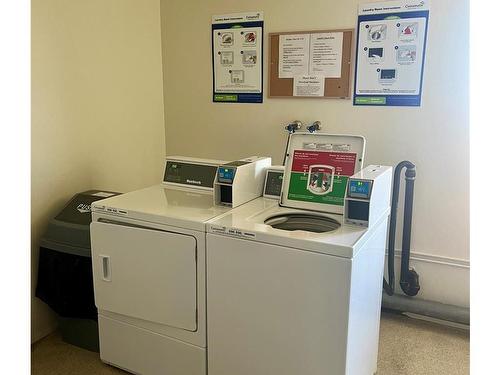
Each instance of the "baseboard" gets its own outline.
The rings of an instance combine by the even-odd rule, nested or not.
[[[34,344],[57,330],[57,324],[51,326],[47,326],[42,329],[41,329],[36,332],[32,332],[31,339],[31,344]]]
[[[454,267],[470,268],[470,261],[468,260],[456,258],[447,257],[424,253],[411,251],[411,255],[410,259],[412,260],[433,263],[447,265]],[[395,256],[401,258],[401,250],[395,250]]]
[[[413,313],[409,312],[406,312],[402,314],[410,318],[428,322],[436,324],[443,325],[448,327],[461,329],[466,331],[470,331],[470,325],[455,322],[446,320],[439,319],[423,315]]]
[[[420,277],[419,279],[421,288],[419,293],[415,298],[468,308],[470,305],[470,262],[467,260],[445,257],[422,253],[412,252],[410,259],[410,266],[416,270]],[[396,293],[403,294],[398,284],[399,278],[401,251],[395,250]]]

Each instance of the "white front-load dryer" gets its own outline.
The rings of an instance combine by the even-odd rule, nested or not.
[[[206,308],[205,265],[206,251],[205,222],[224,213],[230,209],[214,205],[212,186],[218,165],[225,162],[178,157],[167,158],[165,169],[164,183],[96,202],[92,207],[91,244],[95,300],[98,311],[100,354],[102,361],[134,373],[151,374],[206,375]]]
[[[102,361],[134,373],[148,375],[164,374],[187,375],[206,375],[207,351],[206,310],[206,222],[230,211],[230,207],[218,205],[214,196],[214,186],[216,177],[226,162],[182,157],[170,157],[166,159],[163,183],[153,186],[96,202],[92,206],[91,245],[95,299],[98,312],[100,354]],[[245,181],[245,185],[234,188],[234,195],[238,196],[240,205],[255,197],[253,192],[262,191],[264,169],[272,160],[266,157],[250,157],[233,162],[246,165],[254,173],[236,172],[236,179]]]

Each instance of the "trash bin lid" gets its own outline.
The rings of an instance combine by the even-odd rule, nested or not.
[[[84,191],[73,196],[63,209],[55,218],[55,220],[63,222],[84,225],[89,225],[91,221],[91,203],[99,200],[120,194],[121,193],[95,190]]]
[[[95,201],[117,195],[122,193],[97,190],[89,190],[87,191],[75,194],[56,217],[50,221],[48,227],[41,240],[41,246],[64,252],[87,256],[91,255],[89,251],[81,251],[85,249],[90,250],[90,233],[91,211],[91,203]]]

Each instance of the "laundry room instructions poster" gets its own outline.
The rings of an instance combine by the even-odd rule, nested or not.
[[[357,49],[356,58],[355,85],[353,100],[354,105],[403,106],[420,106],[421,102],[423,74],[429,14],[429,0],[404,0],[360,4],[358,14]]]
[[[212,16],[212,47],[213,69],[213,102],[263,103],[263,12],[254,12],[250,13],[243,13]]]

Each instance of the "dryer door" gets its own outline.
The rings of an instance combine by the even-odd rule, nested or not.
[[[107,222],[92,222],[91,227],[91,240],[94,288],[96,305],[99,309],[191,331],[197,331],[197,303],[196,240],[193,236],[140,226],[123,222]]]

